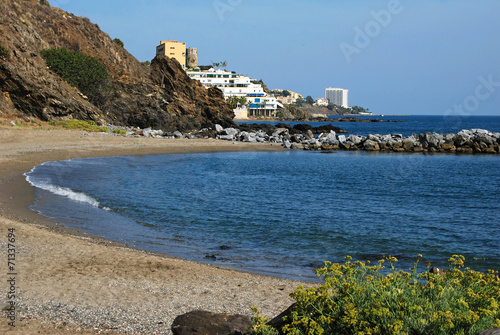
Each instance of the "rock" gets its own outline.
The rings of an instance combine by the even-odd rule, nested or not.
[[[450,143],[446,142],[442,144],[440,148],[443,150],[448,151],[456,151],[456,148],[453,143]]]
[[[284,316],[285,317],[289,317],[291,314],[296,305],[296,303],[294,303],[288,308],[277,316],[270,320],[266,323],[267,325],[271,326],[277,330],[278,330],[279,334],[282,334],[282,328],[288,324],[287,322],[283,321]]]
[[[253,143],[257,142],[256,135],[255,133],[242,132],[240,135],[240,140],[243,142],[248,142]]]
[[[332,132],[329,133],[324,140],[324,143],[326,143],[330,145],[338,145],[340,143],[338,139],[336,137],[336,133],[332,131]],[[345,137],[343,134],[342,137],[343,135],[345,139]]]
[[[288,133],[288,129],[286,128],[276,128],[276,129],[272,134],[272,136],[277,137],[281,135],[289,134]]]
[[[227,135],[229,135],[236,136],[239,132],[240,131],[234,128],[225,128],[222,132],[222,134]]]
[[[380,149],[379,143],[378,143],[375,141],[369,139],[365,141],[363,145],[364,149],[368,151],[379,151]]]
[[[173,134],[174,137],[180,139],[178,138],[183,138],[183,134],[179,131],[175,131]]]
[[[291,145],[291,149],[302,150],[304,150],[305,147],[304,144],[300,143],[292,143]]]
[[[359,145],[364,139],[364,137],[363,136],[355,135],[352,134],[348,136],[347,141],[349,141],[353,144],[355,145]]]
[[[346,136],[344,135],[339,135],[338,137],[338,141],[341,143],[345,143],[346,141]]]
[[[217,124],[214,124],[212,127],[212,129],[219,133],[221,133],[224,129],[221,125]]]
[[[16,126],[16,123],[14,121],[10,121],[11,126]]]
[[[230,141],[234,140],[234,139],[233,135],[217,135],[217,139],[226,140]]]
[[[288,140],[284,140],[283,145],[285,148],[290,149],[291,149],[292,145],[290,141]]]
[[[493,328],[495,329],[491,329],[480,332],[478,335],[500,335],[500,328]]]
[[[312,131],[310,129],[308,130],[307,131],[305,135],[307,139],[314,139],[314,135]]]
[[[214,335],[240,335],[251,334],[251,330],[252,326],[249,318],[242,315],[219,314],[205,311],[193,311],[176,317],[172,324],[171,329],[174,335],[189,335],[193,334]]]
[[[403,138],[402,147],[403,147],[405,151],[412,151],[415,145],[416,141],[413,137],[412,138],[411,136],[404,139]]]
[[[487,130],[483,129],[471,129],[471,132],[476,135],[483,134],[487,134],[487,135],[491,134],[491,132]]]

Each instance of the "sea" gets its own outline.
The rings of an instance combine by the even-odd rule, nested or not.
[[[36,187],[36,196],[30,208],[58,224],[89,234],[124,243],[132,247],[200,262],[268,275],[308,281],[318,281],[315,271],[327,261],[342,262],[347,255],[359,260],[375,262],[388,254],[397,258],[396,267],[407,271],[413,266],[418,254],[423,254],[418,271],[426,271],[425,262],[447,269],[449,257],[456,254],[465,256],[465,265],[477,271],[500,270],[500,155],[457,155],[453,154],[283,151],[279,152],[236,152],[95,158],[48,162],[35,167],[26,176],[27,181]],[[479,128],[500,133],[500,116],[474,116],[456,118],[439,116],[365,116],[403,122],[331,123],[354,134],[404,134],[429,132],[455,133],[461,130]]]

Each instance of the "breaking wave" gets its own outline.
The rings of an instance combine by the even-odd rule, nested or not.
[[[94,207],[103,209],[109,211],[110,209],[106,207],[101,207],[98,200],[82,192],[79,192],[68,188],[55,185],[46,179],[34,177],[31,175],[36,168],[35,166],[29,173],[25,173],[26,179],[31,185],[38,188],[52,193],[61,196],[65,197],[71,200],[79,202],[86,203]]]

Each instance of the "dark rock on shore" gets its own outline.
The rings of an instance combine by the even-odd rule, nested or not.
[[[493,328],[495,329],[491,329],[480,332],[478,335],[500,335],[500,328]]]
[[[176,318],[172,324],[171,329],[174,335],[190,335],[194,334],[213,335],[240,335],[251,334],[251,323],[248,317],[241,315],[220,314],[204,311],[193,311],[176,317]]]
[[[294,134],[306,133],[309,129],[313,134],[321,134],[321,133],[333,131],[337,133],[346,133],[348,132],[338,127],[336,127],[330,124],[328,125],[324,125],[316,127],[313,126],[308,124],[296,124],[298,125],[294,125],[290,132]]]

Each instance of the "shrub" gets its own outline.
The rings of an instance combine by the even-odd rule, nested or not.
[[[50,125],[58,126],[62,126],[63,128],[72,129],[80,129],[85,130],[89,132],[109,132],[108,128],[104,126],[97,126],[95,122],[93,121],[88,121],[71,119],[66,121],[49,122]]]
[[[500,327],[500,281],[497,271],[477,272],[464,267],[464,257],[455,255],[450,258],[449,270],[441,274],[433,274],[428,271],[423,273],[417,274],[417,267],[421,254],[409,272],[395,270],[394,263],[398,260],[393,257],[388,257],[375,266],[369,266],[369,262],[353,261],[348,256],[343,264],[325,262],[325,266],[317,271],[318,275],[323,277],[325,282],[317,288],[306,288],[299,286],[291,295],[296,301],[296,306],[290,315],[284,318],[287,324],[283,329],[284,334],[436,334],[475,334],[486,329]],[[262,320],[258,319],[258,312],[254,311],[256,323],[254,327],[256,334],[263,334],[270,331],[270,326],[264,325]],[[390,264],[390,273],[386,275],[381,274],[385,260]],[[427,271],[431,263],[426,263]]]
[[[0,58],[5,60],[9,59],[10,55],[9,51],[8,50],[8,49],[1,45],[0,46]]]
[[[114,128],[113,133],[121,135],[125,135],[127,132],[125,130],[121,129],[115,129]]]
[[[47,49],[41,51],[42,56],[45,58],[49,68],[55,72],[73,86],[77,87],[81,92],[89,97],[89,100],[95,104],[101,103],[106,93],[110,92],[111,86],[110,77],[105,66],[96,59],[83,53],[76,51],[72,51],[65,48]]]
[[[123,48],[124,46],[124,44],[120,39],[116,38],[113,40],[116,44],[117,44]]]

